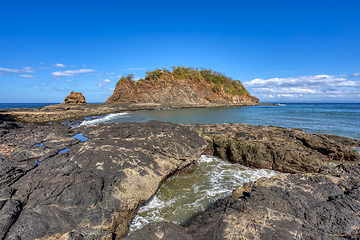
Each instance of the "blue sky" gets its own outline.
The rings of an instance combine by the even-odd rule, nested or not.
[[[262,102],[360,102],[360,1],[275,1],[186,1],[93,1],[89,0],[57,1],[2,1],[0,19],[0,102],[61,102],[72,91],[81,91],[89,102],[104,102],[111,95],[117,81],[122,75],[132,73],[138,78],[145,76],[145,72],[161,68],[171,69],[171,66],[200,67],[213,69],[235,79],[241,80],[252,95],[259,97]]]

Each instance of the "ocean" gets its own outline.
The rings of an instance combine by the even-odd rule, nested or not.
[[[39,108],[50,105],[57,104],[59,103],[0,103],[0,109],[4,109],[19,108]]]

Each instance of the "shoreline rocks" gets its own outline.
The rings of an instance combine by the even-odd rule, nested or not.
[[[358,214],[360,210],[360,180],[359,176],[360,170],[360,164],[351,165],[346,163],[334,168],[322,168],[319,173],[307,174],[300,174],[280,175],[270,178],[262,178],[255,182],[249,183],[239,189],[230,197],[219,200],[212,206],[198,216],[186,226],[187,233],[195,239],[360,239],[360,218]],[[239,191],[243,193],[238,195]]]
[[[255,168],[265,168],[289,173],[310,172],[318,172],[323,165],[324,161],[334,160],[339,161],[360,161],[360,154],[349,146],[360,146],[359,141],[343,137],[317,134],[310,134],[298,129],[289,129],[278,127],[255,126],[244,124],[227,124],[189,125],[189,129],[196,132],[204,139],[208,142],[207,154],[216,155],[225,160]]]
[[[14,129],[10,129],[0,140],[1,144],[14,146],[19,150],[9,155],[0,154],[0,204],[0,213],[1,239],[73,239],[82,237],[86,239],[106,239],[119,238],[127,232],[128,225],[135,214],[138,206],[149,199],[155,192],[160,184],[166,177],[195,163],[206,146],[204,140],[184,126],[155,121],[144,123],[128,123],[79,127],[75,129],[58,124],[53,125],[17,123]],[[81,132],[88,139],[82,142],[71,137]]]
[[[126,234],[128,226],[140,204],[148,200],[156,191],[161,183],[170,175],[189,172],[202,153],[207,150],[234,162],[246,162],[253,167],[274,167],[283,171],[299,173],[260,179],[254,183],[249,183],[234,190],[233,196],[220,200],[189,223],[185,229],[171,224],[155,224],[144,228],[145,234],[136,233],[128,239],[139,239],[144,236],[162,236],[171,240],[174,235],[187,239],[242,238],[246,239],[271,237],[289,239],[297,236],[301,238],[336,239],[340,237],[359,237],[360,219],[356,213],[360,211],[360,164],[344,164],[335,168],[320,167],[324,158],[350,159],[355,161],[358,157],[346,145],[357,145],[358,141],[341,137],[305,133],[301,130],[247,125],[243,124],[201,125],[186,126],[162,122],[103,124],[73,128],[62,124],[28,123],[3,121],[0,126],[0,239],[118,239]],[[80,140],[74,137],[81,133],[85,139]],[[297,172],[313,172],[303,174]]]

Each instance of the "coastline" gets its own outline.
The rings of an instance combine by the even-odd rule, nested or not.
[[[117,113],[128,111],[149,110],[153,110],[173,108],[175,109],[186,108],[199,108],[222,107],[239,107],[265,105],[275,105],[270,103],[254,103],[245,102],[241,103],[205,103],[166,103],[162,104],[158,103],[127,103],[113,104],[105,103],[95,104],[97,103],[89,104],[64,104],[64,103],[46,106],[41,108],[31,109],[33,108],[24,108],[2,109],[0,111],[0,120],[30,122],[60,122],[68,120],[74,120],[89,117],[101,116],[106,114]]]

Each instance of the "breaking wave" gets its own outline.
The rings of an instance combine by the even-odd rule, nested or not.
[[[107,115],[101,118],[94,119],[90,120],[84,120],[80,125],[80,126],[89,125],[93,125],[101,123],[112,123],[119,122],[116,120],[122,117],[128,117],[126,116],[130,113],[124,112],[122,113],[116,113]]]

